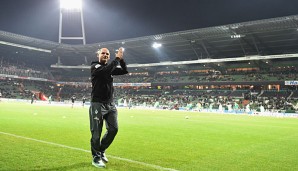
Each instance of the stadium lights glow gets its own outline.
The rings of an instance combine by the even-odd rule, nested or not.
[[[246,36],[242,34],[235,34],[230,36],[232,37],[230,38],[234,39],[238,39]]]
[[[162,46],[162,44],[154,42],[152,46],[154,48],[158,48]]]
[[[82,8],[82,0],[60,0],[60,9],[73,10],[81,10]]]
[[[243,36],[239,35],[231,35],[231,38],[238,39],[236,38],[241,38]]]

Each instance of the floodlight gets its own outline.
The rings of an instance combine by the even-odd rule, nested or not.
[[[230,36],[232,37],[230,38],[234,39],[238,39],[244,37],[245,37],[245,35],[235,34]]]
[[[82,8],[82,0],[60,0],[60,9],[73,10],[81,10]]]
[[[83,17],[82,0],[60,0],[60,10],[59,29],[59,43],[62,43],[62,40],[82,40],[84,45],[85,43],[86,45],[85,35],[84,22]],[[82,35],[78,34],[78,36],[66,36],[66,37],[62,35],[62,30],[63,25],[68,23],[69,22],[64,22],[63,24],[63,20],[67,20],[74,23],[77,22],[71,17],[63,17],[64,14],[68,15],[72,15],[75,14],[74,17],[78,17],[77,13],[81,14],[80,15],[80,19],[78,19],[78,22],[80,22],[81,26]]]
[[[153,43],[152,47],[154,48],[158,48],[162,46],[162,44],[158,43],[154,42],[156,43]]]

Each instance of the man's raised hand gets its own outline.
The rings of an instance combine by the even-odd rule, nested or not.
[[[123,50],[125,50],[121,47],[117,50],[119,51],[115,54],[117,59],[118,57],[120,60],[123,59]]]

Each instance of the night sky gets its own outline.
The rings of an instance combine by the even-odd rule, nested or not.
[[[86,38],[87,43],[93,43],[132,38],[144,36],[171,32],[208,27],[271,18],[298,14],[298,0],[83,0],[83,7]],[[0,30],[52,41],[58,42],[59,14],[59,0],[0,0]]]

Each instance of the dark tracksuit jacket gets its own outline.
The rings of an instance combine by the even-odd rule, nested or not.
[[[98,62],[92,62],[91,67],[92,90],[91,97],[91,102],[110,103],[113,101],[113,94],[114,90],[113,85],[113,75],[123,75],[128,73],[126,63],[122,60],[114,59],[111,63],[107,64],[101,64],[97,61]],[[120,64],[121,68],[116,68],[119,62],[120,62]]]
[[[107,64],[102,64],[98,62],[92,62],[91,67],[92,92],[91,95],[91,105],[89,110],[90,124],[90,129],[92,137],[91,138],[91,151],[93,156],[96,156],[107,149],[114,139],[116,135],[118,130],[117,111],[114,103],[113,102],[113,95],[114,91],[113,82],[113,75],[123,75],[128,73],[126,64],[124,60],[114,59],[111,63]],[[102,131],[103,119],[107,123],[105,124],[107,129],[106,133],[100,141]],[[116,68],[120,62],[121,68]]]

